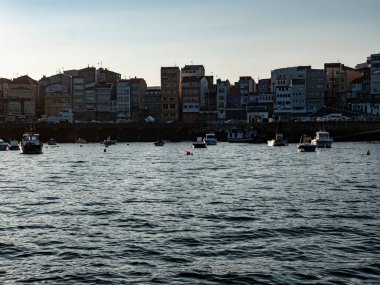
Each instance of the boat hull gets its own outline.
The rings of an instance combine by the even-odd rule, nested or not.
[[[206,148],[207,147],[206,143],[193,143],[193,148]]]
[[[332,141],[322,140],[313,140],[312,143],[314,145],[318,148],[331,148],[332,145]]]
[[[205,139],[205,143],[208,145],[217,145],[217,140],[213,139]]]
[[[308,144],[301,144],[297,145],[297,148],[298,152],[315,152],[316,148],[316,145]]]
[[[268,144],[268,146],[287,146],[287,141],[283,140],[271,140],[267,142]]]
[[[38,144],[27,143],[25,144],[21,143],[19,146],[21,155],[22,154],[42,154],[43,145],[42,143]]]

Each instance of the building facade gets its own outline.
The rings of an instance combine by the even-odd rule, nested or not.
[[[180,109],[181,111],[181,100],[180,71],[179,67],[161,67],[161,121],[176,121],[180,119],[181,114]]]

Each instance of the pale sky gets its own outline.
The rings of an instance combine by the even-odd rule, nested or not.
[[[269,78],[271,70],[289,66],[310,65],[314,68],[322,68],[325,62],[339,62],[352,67],[362,62],[372,53],[380,53],[380,0],[177,0],[33,0],[0,0],[0,77],[11,78],[27,74],[38,81],[43,75],[52,76],[61,70],[78,69],[89,66],[104,67],[121,74],[122,78],[143,77],[149,86],[160,85],[160,66],[183,66],[187,64],[201,64],[205,66],[206,74],[236,82],[240,76],[251,76],[256,80],[260,78]]]

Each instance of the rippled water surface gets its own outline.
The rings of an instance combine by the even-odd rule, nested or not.
[[[62,144],[57,147],[46,147],[42,155],[21,155],[17,152],[0,152],[0,284],[30,283],[35,284],[380,284],[380,143],[334,143],[332,149],[321,149],[314,153],[297,153],[295,144],[286,147],[272,148],[265,145],[251,145],[222,143],[203,149],[190,149],[191,143],[166,143],[164,147],[156,147],[151,143],[119,143],[108,148],[105,153],[99,144]],[[363,155],[367,149],[371,149],[371,155]],[[186,156],[187,150],[191,150],[193,155]]]

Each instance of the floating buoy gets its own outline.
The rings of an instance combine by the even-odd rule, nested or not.
[[[187,157],[188,155],[192,155],[194,154],[189,151],[187,151],[186,153]]]
[[[366,154],[369,155],[370,155],[370,150],[367,150]]]
[[[104,152],[106,152],[106,148],[104,148]]]

